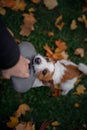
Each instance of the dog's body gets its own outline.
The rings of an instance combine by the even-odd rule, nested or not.
[[[50,86],[54,86],[58,84],[60,84],[62,91],[62,95],[66,95],[70,90],[74,88],[74,85],[77,80],[83,73],[87,74],[87,66],[83,64],[76,65],[76,64],[70,61],[66,60],[60,60],[56,62],[50,61],[52,60],[47,59],[42,56],[38,54],[38,55],[35,56],[33,63],[35,72],[37,79],[35,82],[36,83],[32,86],[36,86],[36,84],[39,84],[39,86],[43,86],[45,85]]]

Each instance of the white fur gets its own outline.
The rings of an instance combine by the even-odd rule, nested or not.
[[[51,62],[47,62],[45,58],[39,54],[35,57],[37,57],[41,58],[41,64],[38,65],[34,63],[34,68],[36,72],[43,71],[43,69],[48,68],[48,69],[50,72],[54,72],[53,77],[54,84],[60,84],[62,89],[62,95],[66,95],[70,90],[74,88],[74,85],[77,79],[77,77],[72,78],[74,79],[68,80],[67,81],[62,83],[60,82],[65,72],[66,68],[65,69],[64,65],[70,65],[77,66],[79,70],[86,74],[87,74],[87,66],[83,64],[79,64],[78,66],[74,63],[70,61],[66,60],[61,60],[56,62],[55,65]],[[36,79],[36,81],[35,81],[37,85],[36,86],[44,86],[42,82]],[[34,87],[35,85],[36,84],[33,85]]]

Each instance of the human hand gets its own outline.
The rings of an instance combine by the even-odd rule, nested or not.
[[[13,76],[14,76],[22,78],[28,78],[29,76],[29,65],[30,61],[22,56],[20,56],[19,60],[16,65],[15,65],[12,67],[8,69],[2,70],[2,74],[3,78],[9,79]]]

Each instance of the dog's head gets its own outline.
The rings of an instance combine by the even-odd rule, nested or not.
[[[52,80],[52,78],[54,71],[54,63],[48,58],[42,56],[42,55],[39,54],[35,56],[33,62],[33,64],[35,72],[36,77],[40,80],[44,82],[48,82],[48,81]]]

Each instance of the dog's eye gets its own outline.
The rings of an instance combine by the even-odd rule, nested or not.
[[[47,73],[47,69],[44,69],[42,72],[43,75],[46,75]]]

